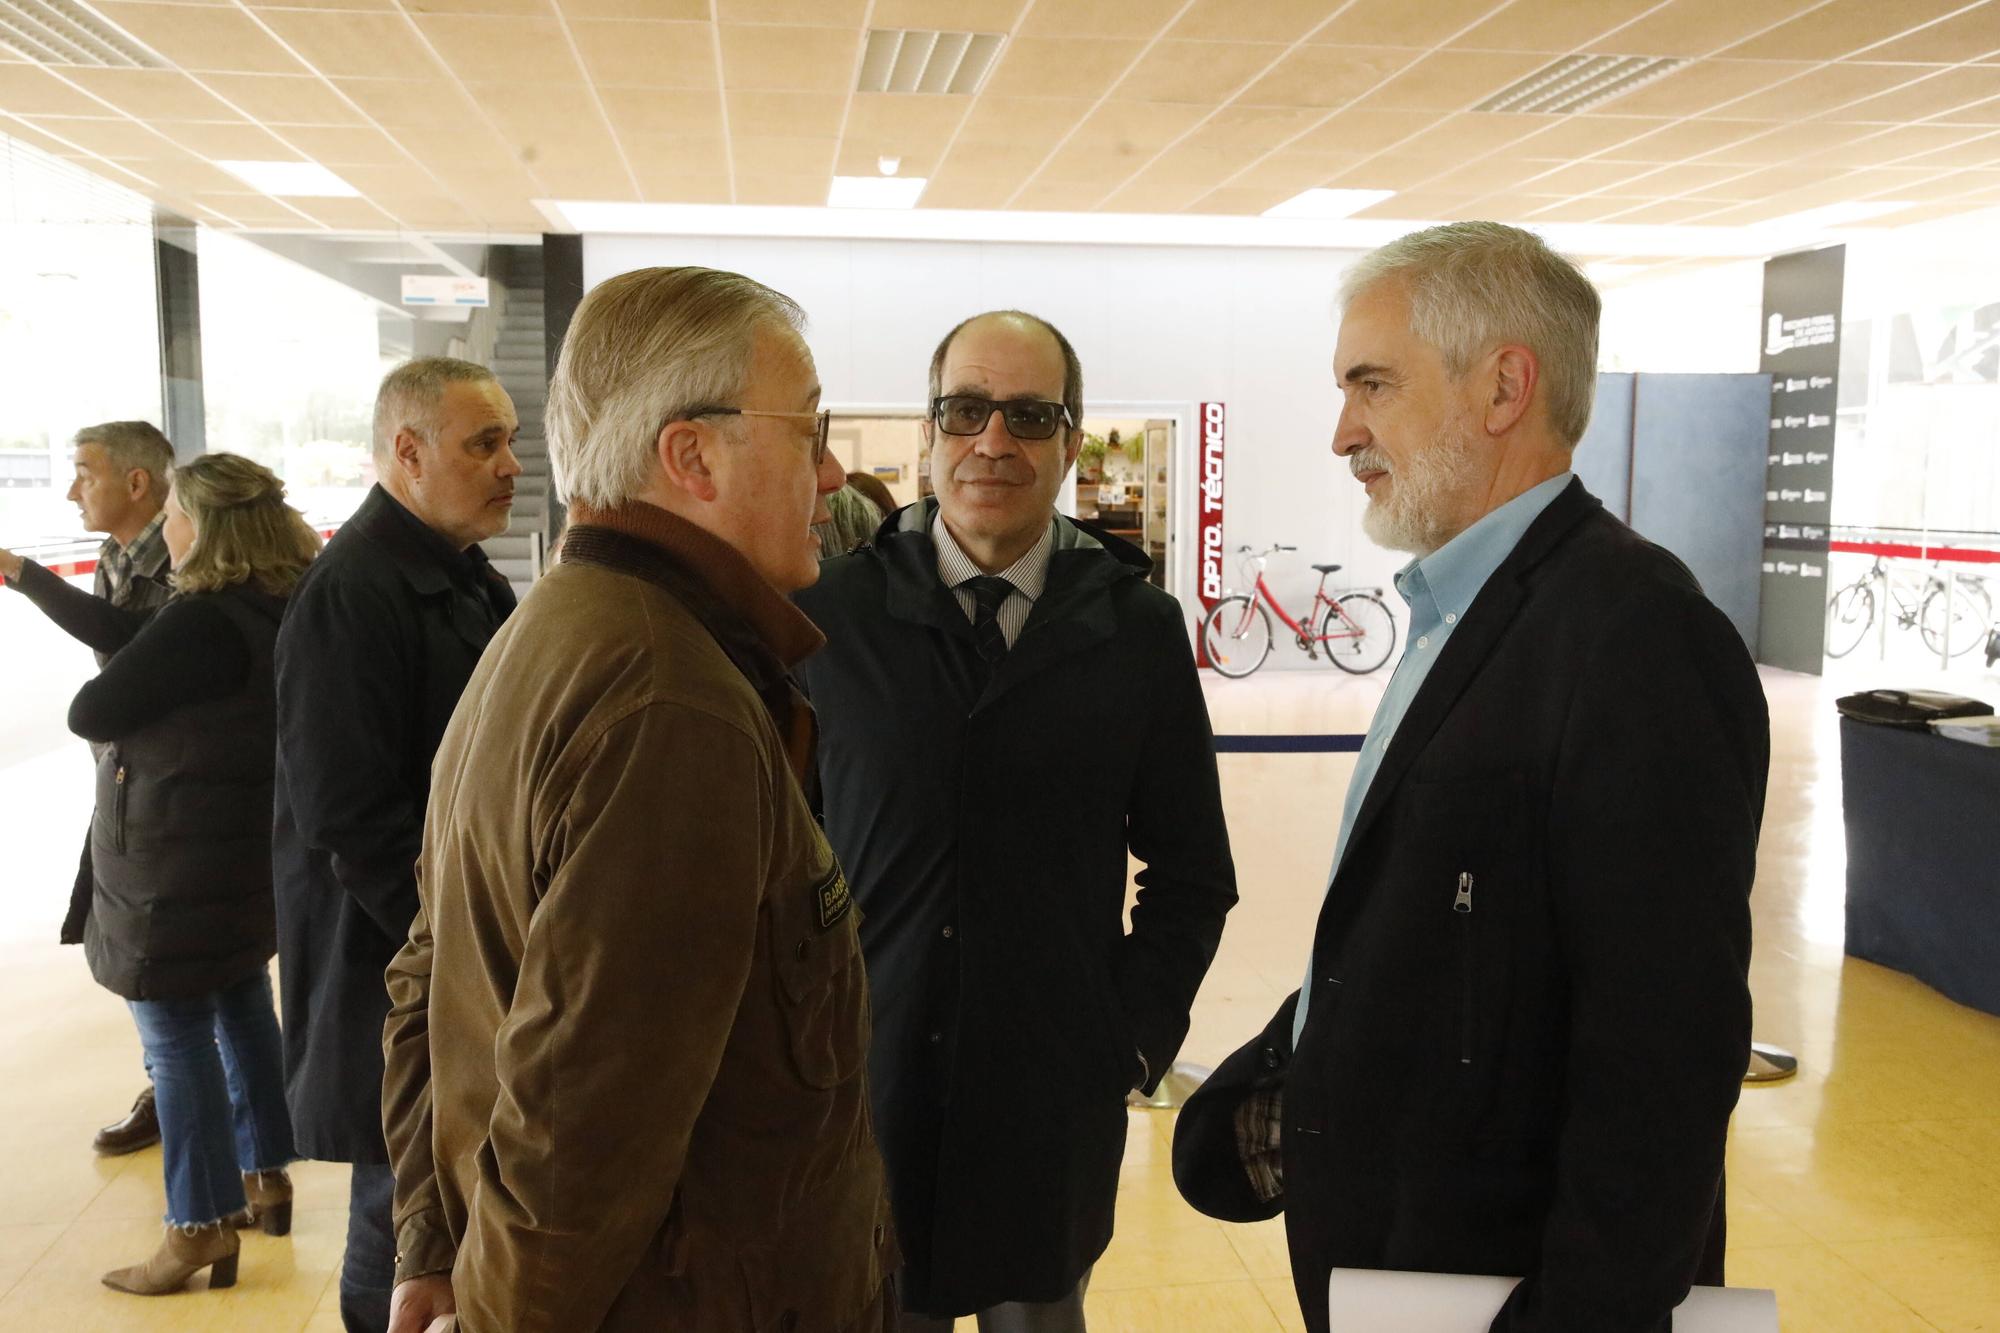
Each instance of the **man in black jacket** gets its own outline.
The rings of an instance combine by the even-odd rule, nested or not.
[[[870,1089],[907,1268],[902,1285],[907,1333],[949,1329],[953,1316],[977,1312],[986,1333],[1079,1333],[1084,1283],[1111,1235],[1128,1093],[1165,1075],[1187,1030],[1189,1009],[1236,896],[1209,724],[1179,604],[1147,582],[1148,559],[1123,541],[1054,514],[1053,500],[1081,445],[1081,371],[1071,345],[1048,323],[1014,311],[968,319],[941,342],[932,362],[927,432],[936,497],[892,514],[870,547],[824,564],[820,583],[797,598],[830,642],[799,669],[823,725],[819,758],[828,833],[860,905],[874,1012]],[[1128,934],[1124,920],[1128,853],[1145,863]]]
[[[1380,543],[1418,556],[1396,576],[1412,615],[1409,645],[1371,725],[1350,789],[1303,991],[1190,1101],[1177,1128],[1175,1175],[1197,1207],[1237,1219],[1284,1210],[1297,1292],[1309,1330],[1327,1328],[1329,1270],[1338,1267],[1500,1274],[1523,1277],[1491,1327],[1499,1333],[1662,1333],[1692,1283],[1722,1282],[1724,1142],[1749,1051],[1749,906],[1768,762],[1766,703],[1744,643],[1678,560],[1610,517],[1570,472],[1570,453],[1590,417],[1599,300],[1583,275],[1528,233],[1491,223],[1462,223],[1413,234],[1365,257],[1347,274],[1334,371],[1345,399],[1333,445],[1370,496],[1363,527]]]
[[[415,875],[434,750],[482,651],[516,602],[511,590],[475,543],[505,529],[519,466],[511,447],[519,426],[511,400],[488,369],[468,362],[433,357],[402,365],[384,378],[374,410],[374,451],[379,483],[327,546],[292,596],[277,646],[279,746],[274,847],[287,1096],[302,1157],[353,1164],[347,1248],[341,1276],[341,1314],[349,1333],[384,1333],[394,1283],[393,1182],[382,1126],[383,1026],[390,1006],[384,976],[418,909]]]
[[[92,648],[100,669],[136,632],[139,623],[171,597],[169,553],[161,532],[174,452],[166,436],[148,421],[119,421],[87,426],[75,434],[74,479],[66,497],[78,506],[85,531],[105,533],[94,572],[92,593],[87,595],[37,563],[0,548],[0,580],[20,592],[69,635]],[[151,1146],[160,1136],[151,1079],[125,1117],[98,1130],[91,1145],[100,1156],[122,1155]],[[60,937],[64,944],[81,944],[91,904],[94,874],[87,836]]]

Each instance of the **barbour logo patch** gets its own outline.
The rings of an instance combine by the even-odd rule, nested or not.
[[[844,874],[836,861],[826,876],[815,887],[819,925],[822,930],[830,929],[846,915],[852,906],[852,899]]]

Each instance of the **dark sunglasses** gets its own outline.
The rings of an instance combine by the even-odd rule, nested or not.
[[[1042,400],[1022,399],[999,402],[977,395],[945,395],[934,399],[931,405],[931,417],[941,431],[954,436],[977,436],[984,430],[994,412],[1001,412],[1008,433],[1018,439],[1036,441],[1050,439],[1061,426],[1074,424],[1064,404]]]
[[[830,408],[817,413],[769,411],[726,407],[706,407],[684,414],[688,419],[713,415],[756,416],[797,419],[813,419],[816,423],[812,461],[816,467],[823,463],[827,455],[830,438]]]

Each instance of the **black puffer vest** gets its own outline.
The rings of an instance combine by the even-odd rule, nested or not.
[[[284,601],[244,586],[202,595],[227,616],[250,650],[251,665],[243,686],[226,698],[179,707],[102,750],[98,763],[92,851],[96,883],[84,944],[93,978],[125,999],[184,999],[221,989],[258,972],[276,952],[271,853],[275,719],[273,651]]]

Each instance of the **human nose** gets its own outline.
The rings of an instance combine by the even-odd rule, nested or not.
[[[502,446],[496,475],[502,478],[511,478],[520,475],[524,470],[511,443]]]
[[[989,457],[1003,457],[1018,452],[1020,443],[1007,428],[1004,410],[996,405],[989,414],[981,430],[974,439],[973,446],[976,452]]]
[[[1351,404],[1343,403],[1332,441],[1332,451],[1338,457],[1346,457],[1370,443],[1371,436],[1354,411]]]
[[[816,485],[817,493],[821,495],[830,494],[841,489],[846,484],[846,472],[837,458],[830,449],[822,458],[817,468]]]

